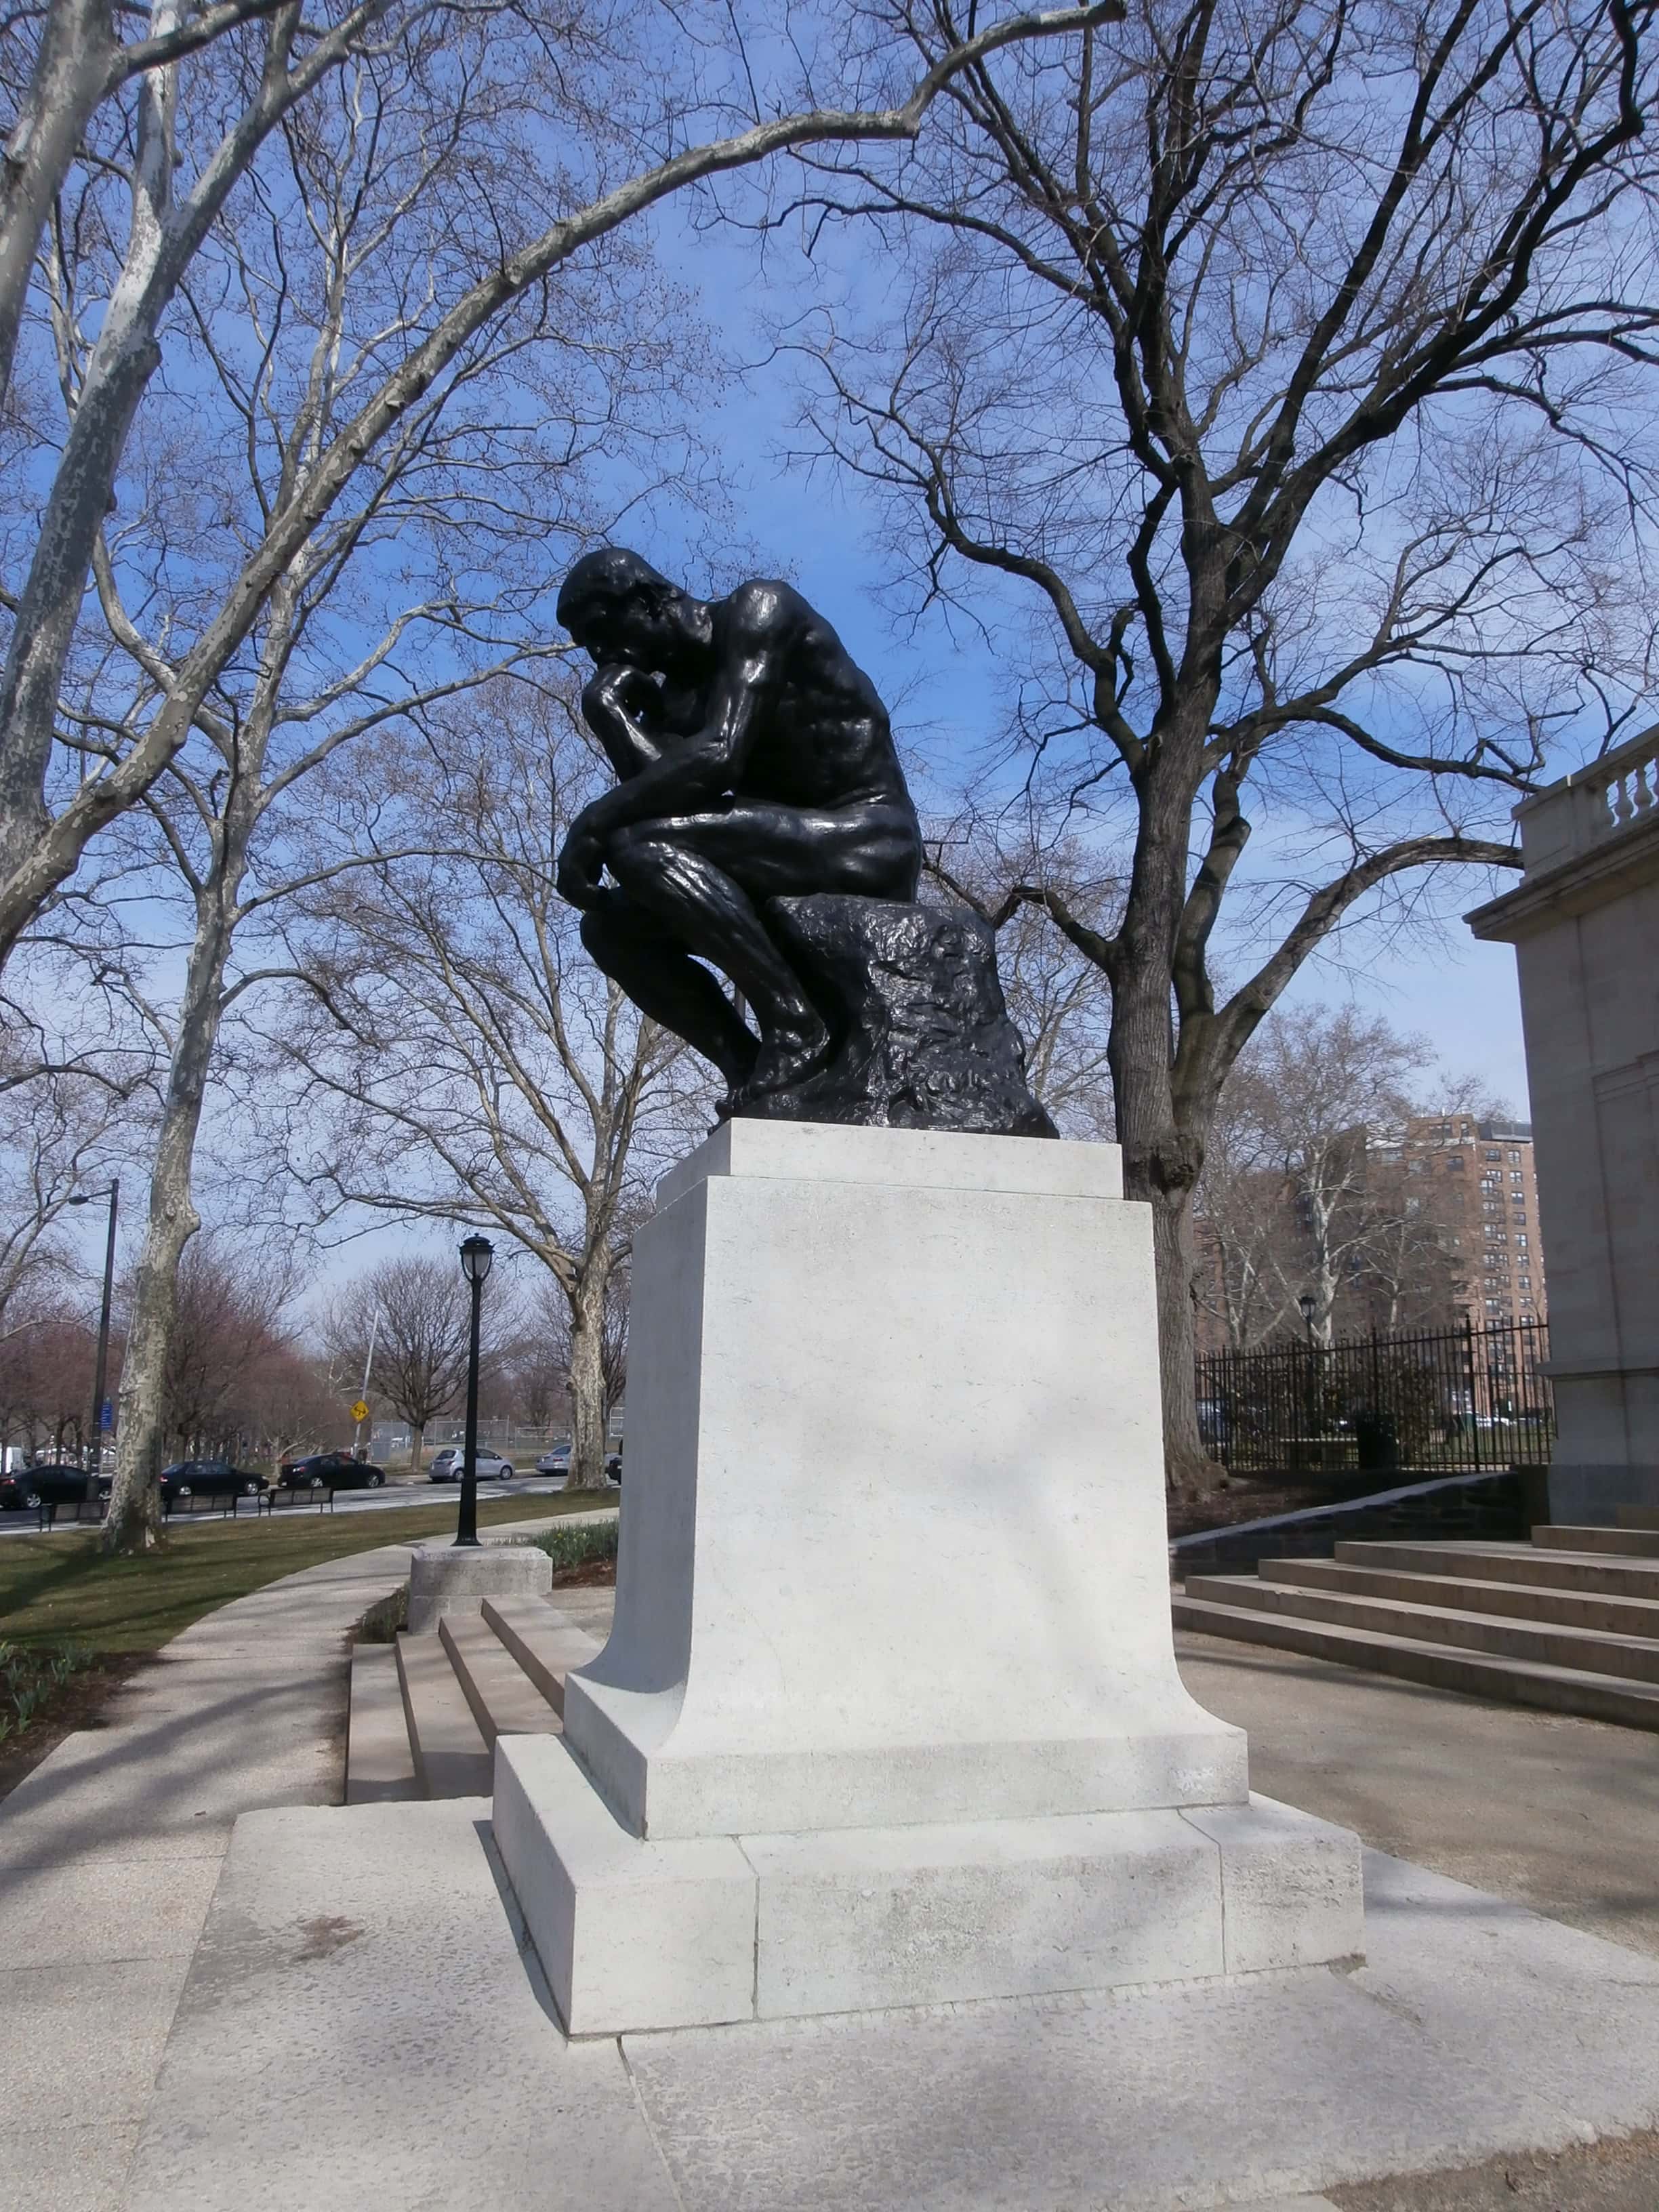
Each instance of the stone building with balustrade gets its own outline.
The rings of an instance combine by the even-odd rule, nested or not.
[[[1551,1358],[1558,1432],[1550,1474],[1550,1514],[1556,1522],[1609,1521],[1620,1503],[1659,1504],[1659,726],[1527,800],[1516,810],[1525,866],[1519,885],[1466,917],[1479,938],[1511,942],[1516,949],[1535,1148],[1539,1213],[1548,1269]]]

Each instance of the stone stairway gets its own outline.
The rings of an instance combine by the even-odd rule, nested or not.
[[[567,1607],[533,1599],[484,1599],[481,1612],[447,1614],[434,1634],[399,1635],[392,1645],[359,1645],[353,1650],[346,1771],[346,1803],[488,1796],[491,1790],[494,1745],[498,1735],[561,1732],[565,1674],[597,1654],[601,1642]]]
[[[1255,1577],[1192,1576],[1174,1596],[1176,1626],[1284,1649],[1446,1689],[1659,1731],[1659,1508],[1621,1508],[1616,1527],[1536,1526],[1530,1544],[1339,1541],[1334,1559],[1263,1559]]]

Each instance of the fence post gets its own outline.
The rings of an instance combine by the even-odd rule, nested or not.
[[[1480,1425],[1473,1322],[1467,1311],[1462,1318],[1474,1472],[1479,1473],[1481,1468]]]

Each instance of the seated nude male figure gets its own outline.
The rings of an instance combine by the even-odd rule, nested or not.
[[[907,902],[915,897],[921,861],[920,831],[881,700],[828,623],[786,583],[754,580],[713,603],[693,599],[627,550],[605,547],[576,562],[559,593],[558,619],[597,664],[581,704],[620,781],[574,819],[558,859],[557,890],[583,911],[582,939],[595,961],[650,1016],[691,1043],[728,1081],[727,1112],[799,1082],[824,1059],[831,1041],[824,1022],[766,926],[761,902],[774,896],[830,891]],[[760,1028],[757,1039],[702,962],[720,969],[742,994]]]

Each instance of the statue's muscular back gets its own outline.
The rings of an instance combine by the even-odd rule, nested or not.
[[[695,684],[668,680],[663,700],[665,733],[689,735],[704,726],[713,684],[722,675],[738,674],[756,683],[758,696],[753,743],[734,785],[734,795],[797,807],[838,811],[873,804],[912,811],[887,714],[872,683],[851,658],[834,629],[800,594],[781,580],[752,580],[711,605],[713,629],[707,677]]]

